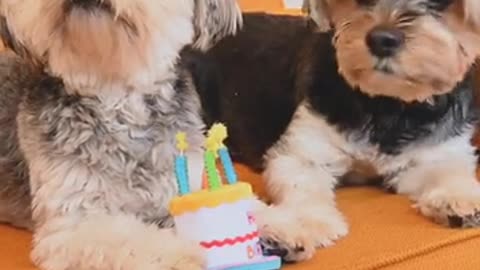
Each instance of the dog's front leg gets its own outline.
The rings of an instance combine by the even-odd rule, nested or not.
[[[203,269],[203,260],[200,248],[177,237],[171,229],[160,229],[154,224],[150,225],[143,222],[131,207],[137,204],[142,205],[134,190],[125,190],[122,182],[107,175],[67,157],[56,160],[47,156],[41,156],[29,160],[33,200],[33,216],[35,224],[32,261],[43,270],[190,270]]]
[[[172,229],[160,229],[155,225],[147,225],[135,217],[119,214],[112,214],[90,213],[85,215],[67,214],[58,213],[58,217],[52,217],[35,231],[33,249],[31,255],[32,260],[41,270],[189,270],[198,270],[202,269],[203,260],[200,251],[194,245],[182,240],[175,235]]]
[[[437,146],[414,153],[412,162],[409,167],[392,180],[391,184],[395,187],[398,193],[409,195],[415,202],[419,211],[426,216],[431,218],[439,223],[455,227],[476,227],[480,226],[480,185],[476,177],[476,158],[474,154],[474,150],[470,143],[470,136],[467,134],[450,140]]]
[[[332,245],[334,241],[347,234],[348,228],[341,213],[337,210],[334,195],[334,189],[337,181],[336,176],[344,174],[348,165],[343,156],[332,143],[326,130],[322,127],[327,123],[311,114],[308,109],[301,107],[297,113],[288,130],[282,138],[269,152],[266,159],[267,165],[264,176],[268,192],[273,202],[273,206],[261,208],[257,214],[257,218],[263,243],[267,252],[283,256],[286,261],[299,261],[308,259],[313,256],[315,248]]]

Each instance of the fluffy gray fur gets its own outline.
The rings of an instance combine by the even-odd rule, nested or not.
[[[154,93],[139,95],[133,93],[122,96],[103,96],[93,97],[73,96],[66,93],[60,80],[32,71],[26,63],[8,53],[0,57],[2,88],[0,99],[0,137],[3,143],[0,148],[0,176],[10,184],[2,185],[2,211],[6,213],[5,207],[15,212],[24,211],[21,215],[11,213],[16,218],[29,216],[29,195],[28,174],[25,158],[32,169],[38,168],[46,171],[31,176],[32,193],[57,196],[50,185],[66,185],[66,181],[72,180],[61,195],[63,202],[52,209],[52,204],[36,200],[35,207],[35,222],[42,223],[56,211],[68,214],[70,208],[80,208],[83,215],[93,208],[109,214],[127,213],[136,215],[149,222],[161,222],[169,217],[166,207],[168,202],[176,193],[173,163],[175,152],[175,135],[179,130],[187,133],[191,148],[195,151],[200,151],[204,126],[200,116],[200,104],[195,92],[184,83],[176,80],[159,84]],[[66,177],[53,184],[53,179],[42,179],[45,174],[59,174]],[[85,177],[69,178],[78,169]],[[92,188],[92,193],[85,196],[79,191]],[[28,223],[17,221],[17,226],[28,227]]]
[[[2,183],[0,186],[0,222],[9,222],[16,226],[26,228],[31,228],[30,194],[30,190],[28,182],[28,170],[22,154],[19,149],[19,144],[17,138],[17,131],[16,116],[18,112],[18,105],[24,92],[23,83],[28,77],[28,66],[25,66],[24,72],[15,73],[15,68],[22,65],[21,60],[11,53],[3,53],[0,58],[0,81],[2,81],[0,100],[0,142],[0,178]]]
[[[192,151],[201,151],[204,125],[200,116],[200,103],[195,92],[181,68],[177,69],[178,79],[158,83],[157,88],[150,94],[101,95],[92,97],[69,95],[60,80],[33,69],[29,65],[9,52],[0,56],[0,78],[2,85],[0,100],[0,136],[2,143],[0,150],[0,221],[11,223],[19,227],[32,228],[30,209],[30,191],[33,196],[33,220],[37,229],[57,230],[71,226],[67,224],[51,227],[55,219],[79,225],[91,215],[130,216],[150,224],[168,227],[173,225],[167,210],[168,202],[176,193],[174,173],[175,135],[178,131],[186,131]]]

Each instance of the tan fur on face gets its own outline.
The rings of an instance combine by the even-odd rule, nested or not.
[[[11,44],[19,45],[17,51],[45,69],[51,74],[61,78],[67,86],[67,91],[85,95],[94,95],[103,90],[148,91],[157,83],[175,78],[174,69],[179,57],[179,53],[184,46],[194,43],[199,49],[205,49],[226,35],[234,34],[241,25],[241,15],[239,7],[235,0],[103,0],[104,8],[93,6],[83,7],[68,0],[4,0],[0,5],[0,30],[0,34],[9,36]]]
[[[422,101],[434,95],[449,92],[463,78],[473,61],[463,50],[462,46],[453,38],[452,34],[433,19],[429,18],[422,19],[406,34],[410,37],[406,47],[399,54],[389,61],[388,66],[393,70],[391,74],[375,70],[375,65],[379,64],[378,60],[371,56],[365,42],[365,36],[373,27],[379,24],[379,18],[364,15],[351,20],[349,24],[340,29],[336,39],[337,55],[340,71],[350,84],[371,95],[383,95],[397,97],[406,101]],[[429,29],[438,29],[433,32]]]
[[[304,13],[308,14],[315,22],[317,24],[320,31],[327,31],[331,30],[331,26],[339,24],[343,21],[349,18],[358,8],[357,4],[351,0],[304,0],[302,9]]]
[[[444,17],[447,25],[464,47],[466,52],[472,54],[472,57],[478,57],[480,54],[480,1],[470,0],[463,0],[454,3],[450,9],[446,12]]]
[[[65,1],[55,0],[22,0],[4,0],[2,4],[2,12],[5,16],[9,27],[17,40],[30,50],[33,56],[46,65],[52,74],[61,77],[72,90],[88,94],[90,90],[120,85],[143,86],[155,79],[160,80],[173,67],[180,49],[193,39],[193,29],[191,22],[193,15],[193,0],[165,0],[159,1],[141,0],[137,1],[125,0],[105,0],[105,3],[112,7],[113,13],[99,9],[87,10],[79,8],[66,8]]]
[[[322,31],[326,31],[330,30],[330,25],[340,25],[343,21],[348,20],[350,16],[359,11],[359,7],[355,0],[303,0],[303,11],[313,19],[317,23],[320,30]],[[478,32],[480,29],[480,1],[474,0],[455,0],[451,7],[443,14],[448,17],[455,17],[455,19],[464,23],[463,28],[466,31],[468,27],[475,28]]]
[[[392,7],[392,1],[379,0],[379,4],[371,10],[361,7],[353,0],[306,0],[307,5],[311,7],[310,13],[316,21],[322,21],[318,17],[327,16],[336,31],[335,45],[337,50],[337,55],[339,70],[352,87],[356,87],[373,96],[384,96],[395,97],[408,102],[417,101],[423,101],[435,95],[443,94],[453,89],[463,78],[480,53],[480,41],[476,32],[479,15],[471,10],[479,10],[480,5],[479,1],[469,0],[457,1],[446,11],[442,15],[443,19],[436,19],[431,16],[422,16],[410,24],[402,22],[396,9]],[[387,60],[379,60],[369,52],[365,41],[369,31],[377,26],[387,26],[399,29],[407,36],[406,44],[395,56]],[[391,72],[377,71],[378,66],[388,67]],[[318,10],[320,3],[325,7]]]
[[[216,42],[223,37],[231,34],[235,34],[242,25],[243,23],[241,10],[238,4],[235,0],[196,0],[195,15],[195,21],[197,36],[193,46],[202,50],[207,50]]]
[[[456,3],[457,5],[461,5],[463,9],[463,14],[465,21],[469,23],[473,26],[477,28],[480,27],[480,1],[476,0],[461,0],[460,3]]]

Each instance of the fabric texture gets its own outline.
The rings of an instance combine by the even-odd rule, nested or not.
[[[338,191],[338,200],[341,211],[345,214],[350,226],[350,234],[331,247],[319,250],[314,258],[308,262],[292,265],[287,265],[282,269],[291,270],[371,270],[378,269],[393,270],[410,269],[461,270],[480,269],[480,257],[477,253],[480,249],[480,230],[476,229],[468,230],[458,230],[446,228],[433,223],[419,214],[411,205],[410,201],[403,196],[389,194],[373,188],[346,188]],[[29,259],[29,252],[31,245],[31,233],[11,228],[7,226],[0,226],[0,270],[35,270]],[[252,183],[254,189],[261,197],[266,198],[262,188],[260,176],[252,172],[245,167],[237,165],[240,180]]]
[[[285,266],[286,270],[367,270],[382,269],[391,270],[404,269],[467,270],[480,269],[480,257],[478,253],[480,246],[480,229],[460,230],[446,228],[435,224],[418,213],[406,197],[387,193],[381,190],[373,188],[344,188],[337,192],[339,207],[346,217],[350,227],[350,233],[344,238],[331,247],[320,249],[312,260],[300,264]],[[242,166],[238,166],[241,179],[252,183],[256,192],[265,199],[265,192],[261,187],[260,177]]]

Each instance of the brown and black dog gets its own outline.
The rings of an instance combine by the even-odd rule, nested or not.
[[[287,260],[296,261],[310,258],[316,248],[330,245],[348,232],[347,222],[335,206],[334,187],[344,183],[367,183],[380,179],[383,185],[396,192],[409,196],[422,214],[442,224],[458,227],[480,227],[480,186],[475,177],[476,159],[474,148],[470,143],[477,117],[474,105],[472,69],[480,51],[480,39],[476,31],[480,18],[480,1],[402,0],[310,0],[305,5],[313,20],[290,16],[277,16],[261,14],[245,14],[244,27],[235,37],[226,38],[205,55],[190,51],[184,52],[184,60],[194,75],[194,80],[200,92],[208,121],[225,121],[231,132],[230,145],[237,159],[263,171],[267,188],[274,204],[258,216],[266,249],[281,255]],[[268,228],[265,218],[283,220],[284,228]]]

